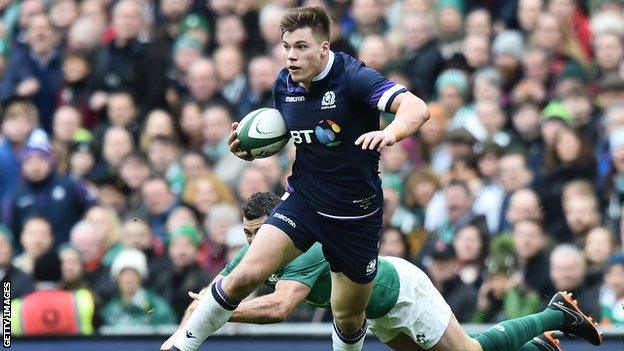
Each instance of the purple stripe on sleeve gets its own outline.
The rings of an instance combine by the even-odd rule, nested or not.
[[[382,85],[374,91],[371,95],[369,99],[369,104],[373,106],[376,106],[380,98],[383,94],[385,92],[389,89],[393,87],[396,83],[390,80],[386,80],[383,85]]]

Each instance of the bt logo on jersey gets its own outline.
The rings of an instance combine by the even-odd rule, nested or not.
[[[336,146],[340,144],[342,140],[336,140],[339,136],[341,131],[341,127],[337,123],[333,121],[328,119],[319,121],[315,129],[315,134],[318,140],[323,144],[330,147]]]
[[[331,147],[337,146],[342,142],[339,139],[341,128],[337,123],[332,120],[320,120],[314,130],[306,130],[290,131],[291,136],[295,144],[300,144],[302,143],[311,144],[313,141],[312,135],[316,136],[317,141],[326,146]]]

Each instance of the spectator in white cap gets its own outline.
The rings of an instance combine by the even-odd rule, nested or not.
[[[504,82],[504,86],[508,86],[513,83],[514,83],[520,72],[520,65],[524,49],[524,42],[521,32],[513,31],[508,30],[501,33],[494,39],[491,50],[492,52],[492,59],[496,67],[501,74]]]
[[[102,309],[100,313],[103,325],[117,327],[126,329],[130,326],[148,326],[174,324],[176,320],[173,310],[167,302],[162,297],[151,291],[144,288],[143,283],[148,275],[147,261],[145,255],[137,249],[125,249],[116,257],[111,267],[111,277],[117,284],[118,292]]]

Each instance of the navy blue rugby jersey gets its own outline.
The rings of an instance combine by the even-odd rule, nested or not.
[[[361,218],[379,212],[383,204],[383,198],[378,168],[380,155],[378,151],[363,150],[355,144],[356,139],[364,133],[379,130],[380,111],[388,111],[395,97],[406,90],[403,86],[387,79],[380,74],[349,55],[340,52],[334,53],[330,51],[328,63],[322,72],[314,78],[309,92],[292,80],[287,69],[282,69],[274,86],[274,105],[282,114],[296,146],[296,158],[291,175],[288,180],[290,190],[300,193],[314,210],[327,217],[346,218]]]

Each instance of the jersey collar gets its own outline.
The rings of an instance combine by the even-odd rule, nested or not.
[[[334,55],[333,51],[329,50],[329,56],[328,61],[323,70],[316,76],[312,79],[313,82],[318,81],[323,79],[327,76],[331,69],[334,61]]]
[[[319,81],[325,78],[329,73],[333,65],[334,59],[334,53],[330,49],[329,54],[328,61],[323,70],[316,76],[312,80],[312,82]],[[287,91],[291,93],[305,93],[307,92],[305,88],[296,83],[291,79],[290,75],[289,73],[286,80],[287,86]]]

